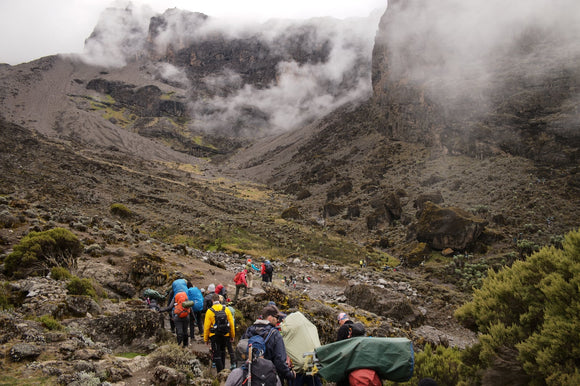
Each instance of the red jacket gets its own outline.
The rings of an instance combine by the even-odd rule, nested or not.
[[[246,286],[248,285],[247,282],[246,278],[247,270],[245,269],[240,272],[242,274],[240,275],[239,276],[237,281],[235,281],[235,283],[236,285],[243,284]]]

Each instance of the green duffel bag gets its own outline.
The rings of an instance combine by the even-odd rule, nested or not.
[[[375,370],[381,379],[396,382],[406,382],[413,376],[414,362],[414,355],[412,343],[409,339],[405,338],[354,337],[318,347],[315,351],[320,376],[330,382],[338,382],[346,378],[351,371],[358,369],[370,369]]]

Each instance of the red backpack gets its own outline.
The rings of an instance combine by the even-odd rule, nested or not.
[[[350,372],[348,378],[350,386],[382,386],[382,382],[375,370],[363,368],[364,369],[360,369],[354,370]]]
[[[190,308],[184,307],[183,303],[188,301],[188,298],[186,292],[180,292],[175,295],[174,300],[174,306],[173,313],[180,318],[187,318],[190,312]]]

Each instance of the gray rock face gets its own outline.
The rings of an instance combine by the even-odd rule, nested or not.
[[[359,308],[361,308],[381,316],[397,320],[403,323],[407,323],[413,326],[420,325],[425,316],[416,308],[402,292],[395,291],[387,289],[382,289],[366,285],[353,285],[345,290],[345,295],[348,299],[348,303]]]
[[[577,105],[580,82],[580,50],[576,43],[580,37],[580,30],[568,27],[580,23],[578,12],[566,12],[576,6],[571,0],[556,0],[553,10],[559,10],[547,17],[539,7],[530,7],[526,2],[518,1],[509,12],[491,2],[471,3],[465,7],[451,0],[426,1],[420,0],[389,1],[388,8],[381,21],[373,52],[372,77],[374,100],[382,117],[382,128],[388,137],[433,145],[451,153],[459,153],[481,158],[503,151],[555,165],[573,165],[578,150],[579,138],[579,112],[571,106]],[[521,13],[512,11],[525,8],[529,15],[523,19]]]
[[[25,343],[18,343],[13,345],[9,352],[10,359],[14,362],[18,362],[26,360],[33,360],[37,358],[42,352],[40,348],[33,344]]]
[[[464,250],[473,245],[488,223],[481,219],[472,216],[467,212],[458,208],[442,208],[430,202],[426,202],[417,226],[417,239],[427,243],[434,249],[442,250],[446,248],[451,248],[455,250]]]

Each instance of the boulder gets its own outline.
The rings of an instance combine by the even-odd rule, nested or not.
[[[9,351],[9,355],[10,359],[14,362],[18,362],[26,360],[35,360],[43,351],[37,346],[33,344],[25,343],[16,343]]]
[[[442,250],[446,248],[450,248],[456,250],[464,250],[473,246],[487,225],[487,221],[473,216],[466,211],[456,207],[443,208],[431,202],[426,202],[423,210],[417,224],[417,240],[426,243],[433,249]]]
[[[402,324],[408,323],[412,326],[417,326],[422,324],[424,317],[420,310],[413,306],[404,294],[392,290],[361,284],[357,285],[352,285],[345,290],[345,296],[348,298],[347,303],[354,307],[361,308],[365,310],[381,316],[393,319]]]

